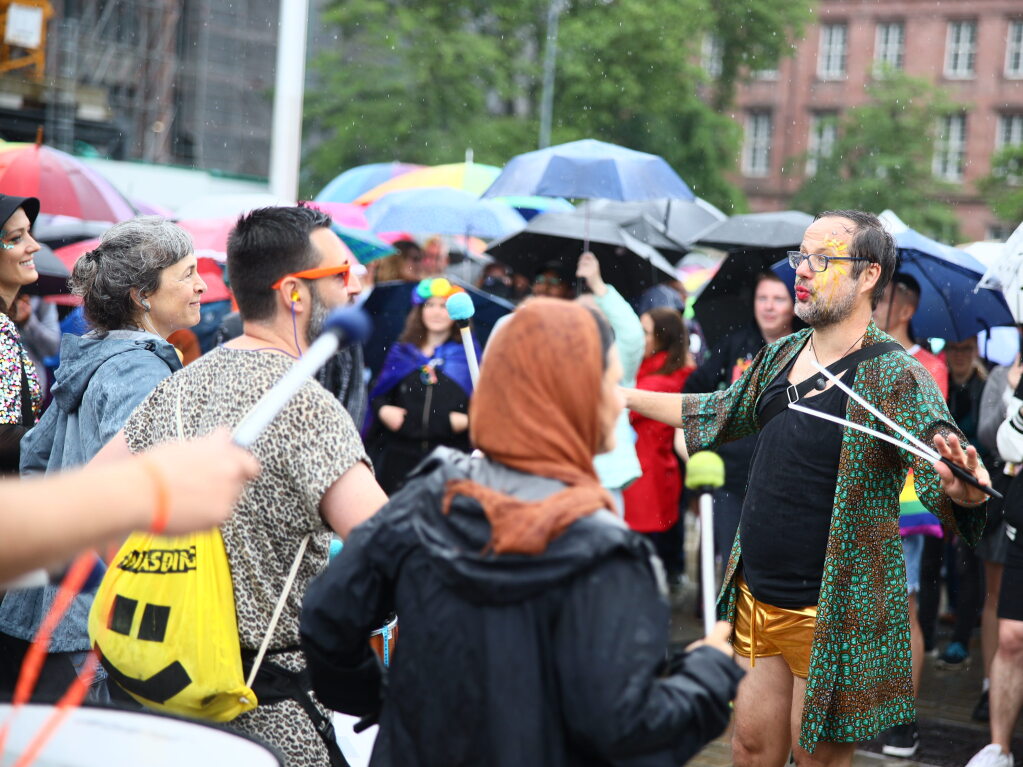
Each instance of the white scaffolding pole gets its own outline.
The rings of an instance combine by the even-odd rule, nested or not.
[[[301,145],[308,9],[308,0],[281,0],[279,31],[277,51],[273,117],[270,152],[269,179],[271,194],[293,201],[297,198]]]

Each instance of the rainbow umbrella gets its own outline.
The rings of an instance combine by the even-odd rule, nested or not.
[[[394,162],[388,163],[375,163],[355,167],[343,172],[326,185],[316,196],[316,202],[337,203],[350,203],[362,194],[378,185],[398,176],[420,169],[422,165]]]
[[[501,172],[499,168],[489,165],[473,163],[455,163],[424,168],[404,174],[381,184],[360,195],[354,202],[367,205],[392,192],[433,187],[446,187],[468,192],[478,197],[489,187]]]
[[[71,155],[48,146],[37,144],[11,142],[0,144],[0,192],[10,195],[38,197],[41,204],[41,212],[64,215],[86,220],[116,222],[130,219],[136,215],[136,209],[112,184],[96,171]]]

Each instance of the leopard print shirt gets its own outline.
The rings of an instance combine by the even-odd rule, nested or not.
[[[246,486],[230,519],[221,527],[232,574],[240,647],[255,651],[263,640],[269,621],[304,535],[312,535],[269,646],[273,662],[294,671],[305,667],[300,651],[272,652],[298,647],[301,604],[308,584],[327,565],[331,535],[319,512],[320,501],[328,488],[359,461],[370,463],[349,413],[321,386],[311,378],[250,448],[262,466],[260,475]],[[238,350],[220,346],[163,381],[134,412],[124,428],[128,446],[135,453],[177,437],[176,408],[180,400],[185,438],[207,434],[219,426],[235,427],[259,399],[293,364],[291,359],[275,352]],[[283,753],[288,767],[327,765],[326,749],[299,706],[289,700],[238,717],[230,725],[266,740]]]

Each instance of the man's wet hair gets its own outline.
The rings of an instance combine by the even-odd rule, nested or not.
[[[847,209],[825,211],[818,214],[814,220],[831,217],[847,219],[855,225],[849,251],[849,256],[866,259],[881,266],[881,274],[871,294],[871,308],[876,308],[895,272],[897,260],[897,249],[894,238],[876,215],[863,211]],[[851,265],[851,275],[857,279],[868,265],[863,261],[854,261]]]

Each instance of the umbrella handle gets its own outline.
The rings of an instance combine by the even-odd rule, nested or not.
[[[710,635],[716,621],[716,604],[717,594],[715,574],[715,562],[713,522],[713,498],[711,492],[701,492],[699,499],[701,542],[701,554],[700,558],[701,572],[701,585],[703,616],[705,635]]]

